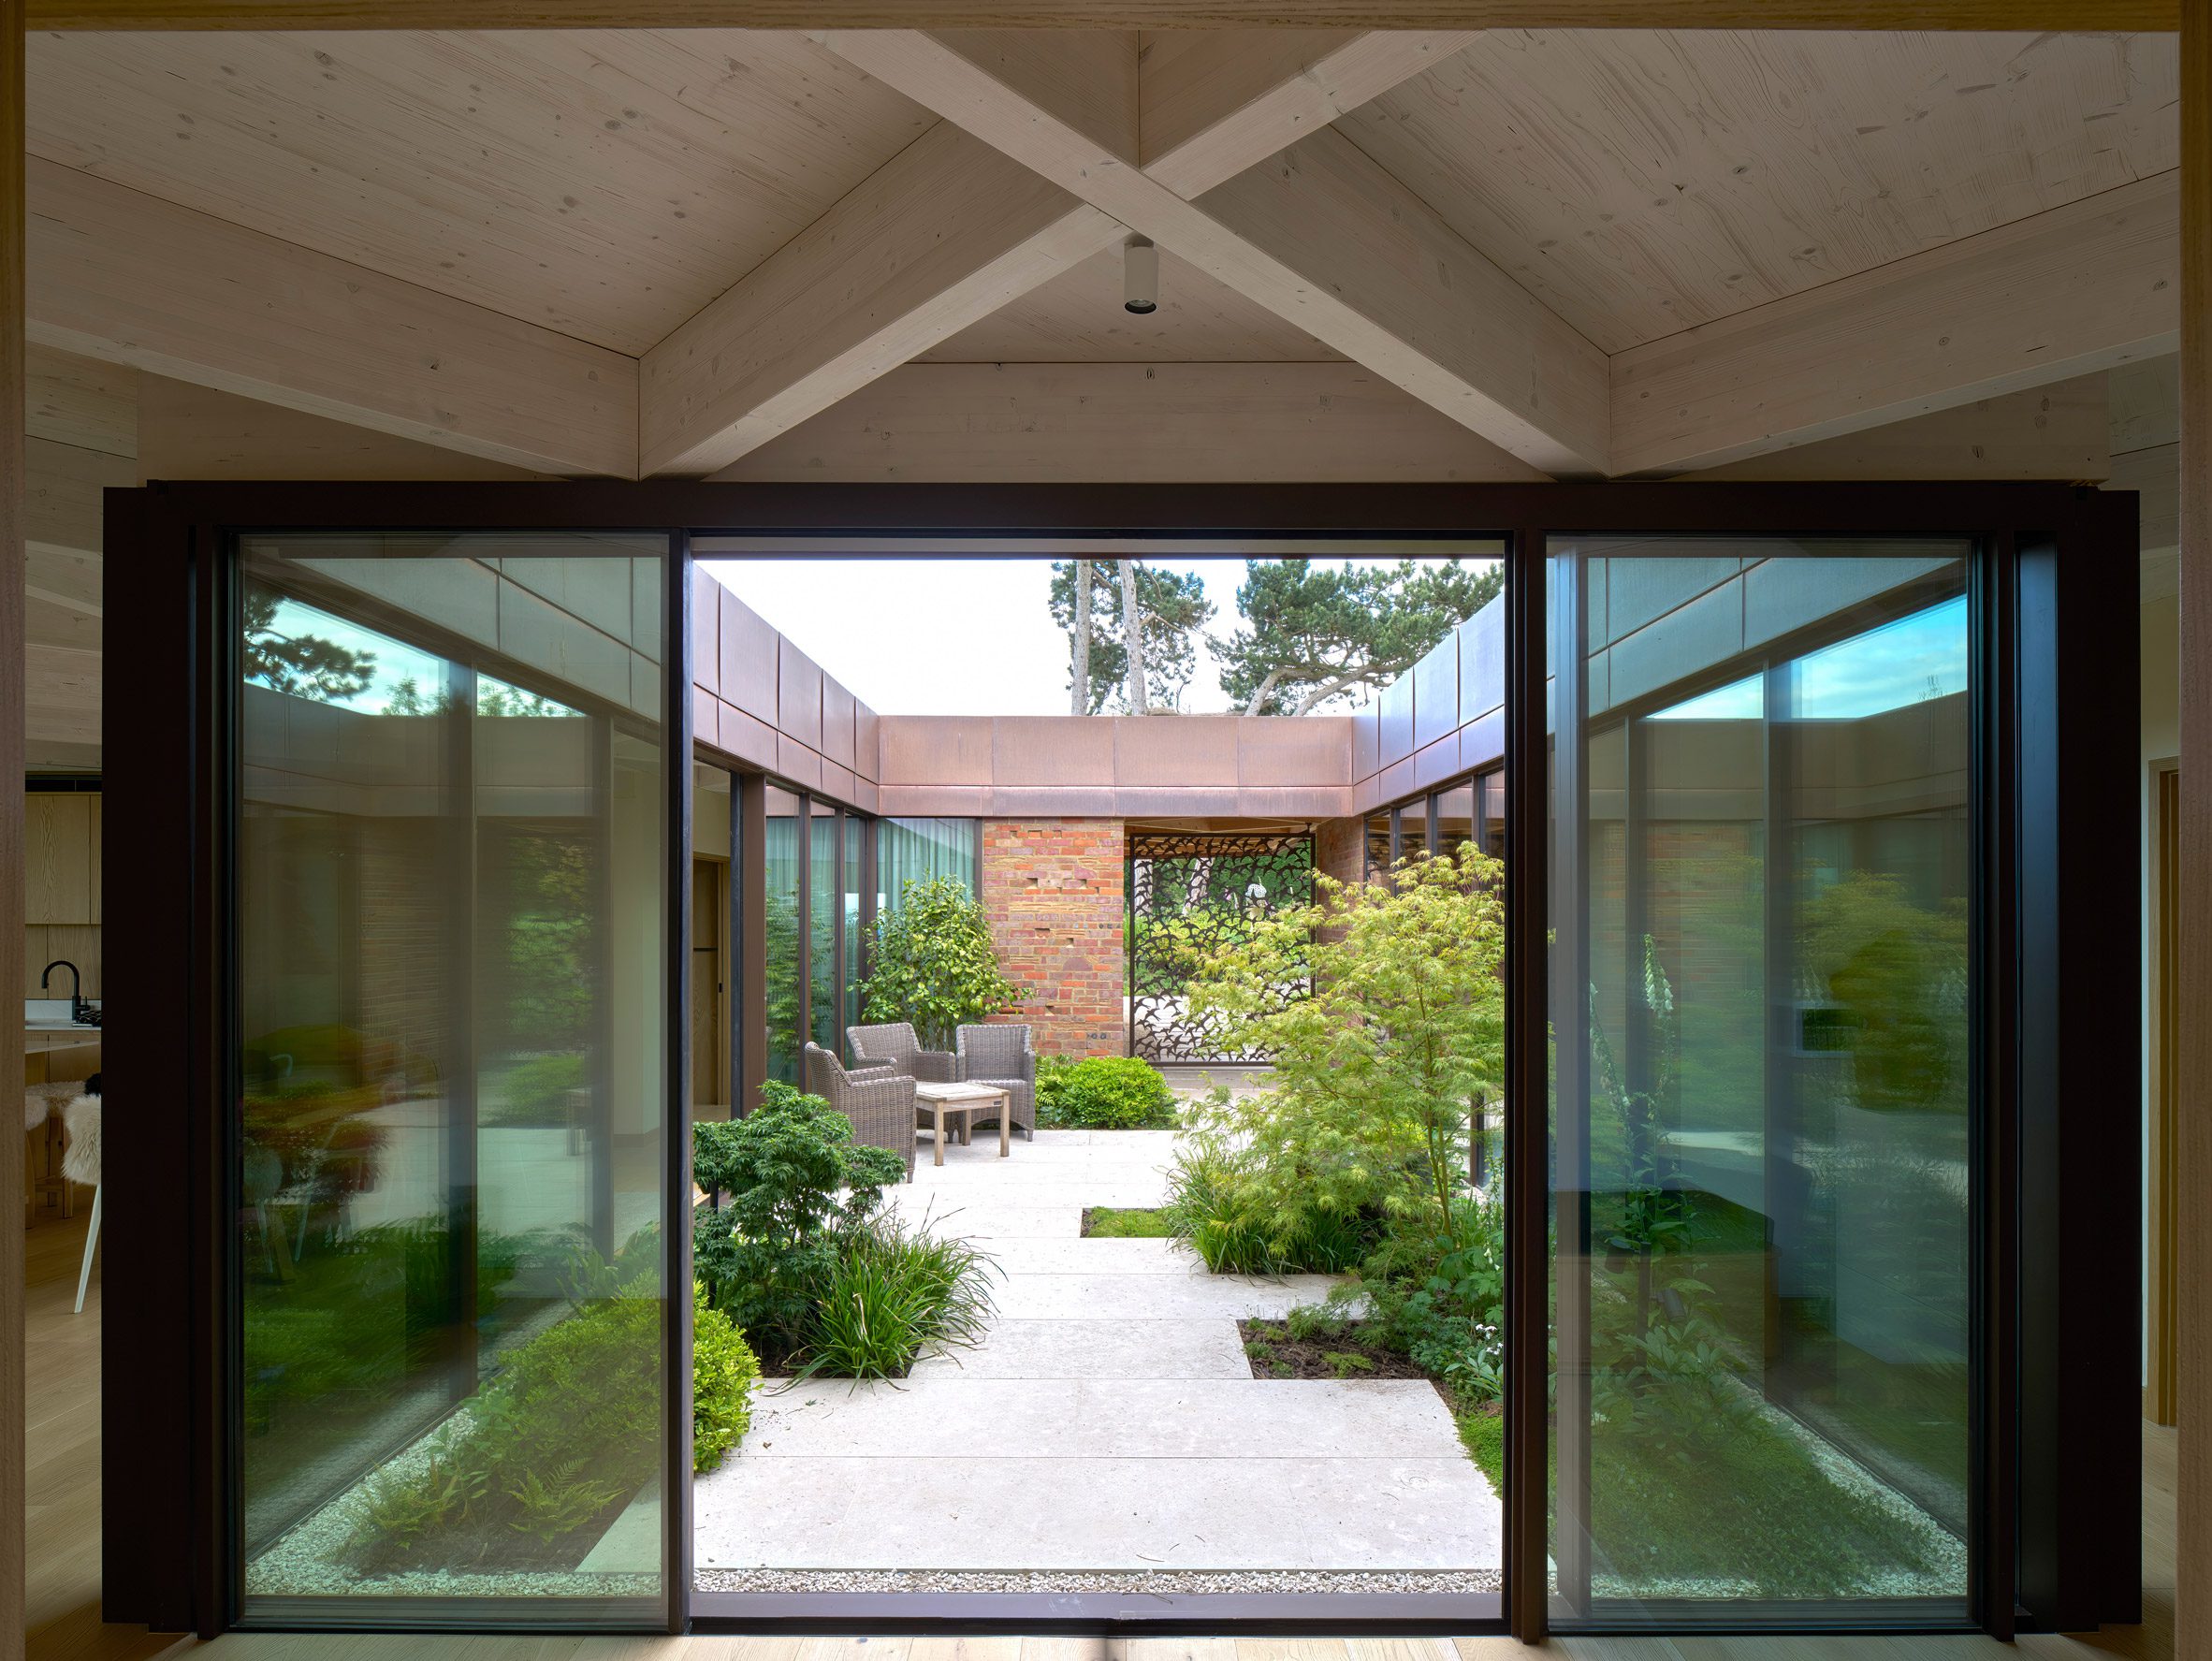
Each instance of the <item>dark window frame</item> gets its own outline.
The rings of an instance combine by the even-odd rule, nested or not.
[[[2130,497],[2058,485],[1918,483],[1294,486],[827,486],[588,481],[552,484],[175,483],[107,492],[107,538],[143,580],[109,608],[109,648],[179,697],[109,708],[109,834],[153,823],[180,827],[162,848],[108,861],[110,904],[141,919],[148,949],[116,973],[109,996],[142,1012],[140,1056],[106,1071],[185,1103],[174,1121],[111,1151],[109,1179],[120,1190],[109,1244],[150,1273],[109,1292],[117,1369],[151,1344],[179,1358],[181,1389],[165,1401],[112,1396],[104,1418],[110,1487],[104,1543],[108,1618],[215,1634],[232,1624],[229,1448],[235,1382],[223,1365],[228,1260],[221,978],[233,925],[222,678],[234,668],[231,540],[238,531],[646,531],[672,534],[664,658],[672,805],[670,987],[684,987],[690,842],[689,533],[714,531],[817,537],[832,555],[841,535],[939,532],[1008,542],[1051,533],[1505,538],[1507,551],[1507,778],[1540,778],[1546,758],[1543,554],[1550,537],[1591,533],[1972,537],[1986,551],[1976,582],[1999,603],[1973,647],[2002,690],[1976,735],[1982,895],[2000,957],[1986,1040],[1997,1099],[1979,1273],[1989,1310],[1981,1479],[1986,1561],[1974,1619],[1986,1631],[2132,1618],[2137,1563],[2132,1378],[2101,1379],[2071,1351],[2132,1353],[2133,1301],[2104,1295],[2134,1260],[2134,1143],[2098,1149],[2083,1111],[2096,1056],[2023,1021],[2016,979],[2030,941],[2063,950],[2066,996],[2095,1014],[2094,1028],[2133,1030],[2134,843],[2069,850],[2030,823],[2084,786],[2135,797],[2100,728],[2132,701],[2134,634],[2115,573],[2132,570],[2136,506]],[[1114,1600],[849,1599],[721,1610],[690,1594],[682,1542],[671,1538],[669,1623],[769,1630],[1471,1630],[1454,1600],[1347,1595],[1163,1604],[1137,1613]],[[1509,1028],[1507,1122],[1510,1403],[1544,1400],[1543,1257],[1541,1071],[1546,1028],[1541,895],[1548,809],[1541,792],[1506,790]],[[1506,1615],[1522,1638],[1544,1635],[1543,1485],[1514,1479],[1506,1497]],[[1542,1414],[1509,1406],[1509,1470],[1542,1469]],[[687,1000],[671,997],[667,1041],[677,1062],[688,1041]],[[2030,1260],[2020,1242],[2064,1223],[2064,1250]],[[688,1139],[670,1135],[668,1183],[688,1182]],[[2015,1400],[2022,1426],[2045,1437],[2024,1449],[2008,1439]],[[676,1299],[670,1355],[678,1359],[689,1300]],[[2056,1446],[2046,1432],[2062,1421],[2097,1427]],[[1797,1631],[1786,1610],[1739,1630]],[[445,1612],[448,1625],[500,1613],[483,1605]],[[687,1533],[688,1507],[669,1507],[670,1534]],[[441,1625],[436,1609],[394,1617]],[[690,1072],[670,1065],[672,1100]]]

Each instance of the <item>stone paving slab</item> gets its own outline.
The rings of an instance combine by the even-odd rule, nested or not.
[[[1057,1319],[998,1319],[981,1348],[924,1359],[916,1364],[910,1381],[944,1375],[979,1378],[1006,1377],[1117,1379],[1144,1378],[1251,1378],[1250,1369],[1233,1321],[1218,1318],[1162,1318],[1107,1322]]]
[[[1279,1319],[1294,1306],[1321,1302],[1333,1283],[1331,1277],[1316,1275],[1290,1275],[1275,1281],[1197,1273],[1185,1276],[1096,1274],[1022,1274],[1010,1270],[1005,1280],[992,1291],[998,1313],[1007,1318],[1109,1320],[1127,1317],[1217,1315],[1229,1319]]]
[[[1499,1506],[1478,1470],[1453,1447],[1435,1456],[1392,1460],[1332,1458],[1302,1450],[1269,1458],[1004,1458],[979,1447],[965,1457],[767,1459],[740,1456],[698,1480],[696,1559],[700,1567],[1088,1568],[1462,1569],[1493,1567],[1501,1561]]]
[[[1012,1265],[1011,1272],[1024,1275],[1070,1273],[1125,1274],[1177,1276],[1206,1273],[1201,1260],[1184,1245],[1171,1239],[1047,1237],[1022,1239],[997,1254]]]
[[[1245,1378],[1163,1379],[997,1378],[939,1375],[895,1382],[809,1381],[792,1388],[763,1387],[742,1457],[781,1459],[830,1456],[1061,1459],[1266,1458],[1297,1448],[1336,1458],[1395,1459],[1415,1446],[1448,1447],[1456,1434],[1442,1399],[1429,1380],[1259,1380]]]

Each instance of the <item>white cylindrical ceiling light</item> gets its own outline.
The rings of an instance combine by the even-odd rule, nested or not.
[[[1126,241],[1124,251],[1125,277],[1125,309],[1130,313],[1148,314],[1157,311],[1158,296],[1158,252],[1153,240],[1140,235],[1133,235]]]

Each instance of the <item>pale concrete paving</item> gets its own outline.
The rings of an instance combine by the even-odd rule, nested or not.
[[[1426,1380],[1262,1380],[1252,1378],[1235,1324],[1241,1317],[1275,1317],[1326,1293],[1328,1276],[1216,1277],[1170,1241],[1081,1238],[1085,1205],[1154,1206],[1163,1200],[1174,1133],[1044,1130],[1000,1160],[995,1134],[950,1147],[941,1170],[924,1155],[893,1203],[929,1227],[974,1239],[998,1261],[997,1316],[981,1348],[923,1362],[902,1384],[764,1386],[740,1452],[695,1484],[699,1569],[1494,1571],[1501,1561],[1501,1505],[1461,1448],[1443,1401]]]

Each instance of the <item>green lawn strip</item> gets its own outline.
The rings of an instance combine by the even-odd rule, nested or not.
[[[1482,1471],[1495,1493],[1502,1497],[1505,1492],[1505,1452],[1506,1422],[1501,1403],[1493,1402],[1456,1408],[1452,1417],[1463,1449]]]
[[[1162,1208],[1094,1206],[1085,1208],[1083,1218],[1083,1236],[1098,1238],[1172,1238],[1175,1232],[1169,1212]]]
[[[1944,1566],[1934,1531],[1832,1479],[1795,1434],[1764,1419],[1738,1425],[1692,1454],[1653,1446],[1647,1438],[1598,1422],[1592,1436],[1594,1535],[1612,1571],[1632,1588],[1711,1579],[1750,1583],[1770,1596],[1859,1596],[1874,1581],[1903,1573],[1941,1574]]]

